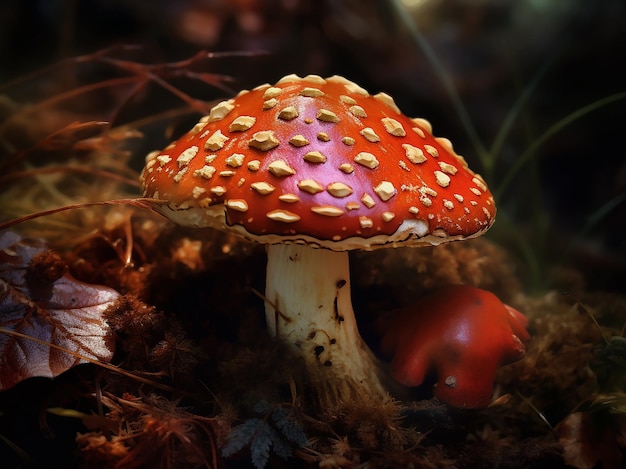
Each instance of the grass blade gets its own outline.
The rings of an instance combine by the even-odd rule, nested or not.
[[[396,9],[397,15],[403,22],[427,58],[444,87],[460,120],[461,123],[473,146],[476,154],[484,167],[487,167],[489,156],[483,143],[480,139],[466,109],[457,93],[453,83],[434,51],[428,43],[415,23],[410,20],[410,16],[403,7],[399,0],[392,0],[392,5]]]
[[[626,98],[626,92],[620,92],[595,101],[571,113],[554,124],[533,142],[521,155],[503,178],[501,183],[494,192],[497,201],[501,198],[513,178],[522,167],[535,156],[537,150],[553,136],[566,127],[588,114],[597,110]]]

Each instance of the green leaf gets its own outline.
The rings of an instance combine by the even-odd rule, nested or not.
[[[266,466],[269,459],[270,451],[274,440],[280,439],[275,430],[274,430],[264,421],[262,426],[261,425],[251,441],[250,449],[252,464],[258,469],[262,469]]]
[[[243,424],[239,425],[232,429],[229,435],[228,440],[224,447],[222,449],[222,456],[227,457],[232,456],[240,451],[250,443],[252,439],[263,425],[266,425],[263,420],[256,418],[252,418],[246,420]]]
[[[307,438],[301,426],[290,419],[290,412],[284,408],[278,408],[271,414],[271,418],[276,427],[288,441],[300,447],[307,445]]]
[[[264,416],[262,418],[250,418],[231,430],[228,440],[222,450],[222,455],[226,458],[237,453],[247,446],[250,447],[251,462],[258,469],[263,469],[267,464],[272,452],[286,461],[293,456],[293,445],[300,447],[306,446],[308,440],[301,426],[291,418],[291,413],[287,408],[278,406],[273,408],[271,404],[265,401],[260,401],[253,406],[254,413]]]

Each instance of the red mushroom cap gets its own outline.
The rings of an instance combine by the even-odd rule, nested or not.
[[[288,240],[311,243],[336,250],[403,244],[423,245],[476,236],[487,230],[494,221],[496,211],[493,199],[482,178],[470,170],[462,157],[456,154],[447,139],[432,137],[430,124],[423,119],[411,119],[401,114],[391,97],[383,93],[373,96],[356,84],[337,76],[325,79],[312,75],[302,78],[290,74],[273,85],[263,85],[218,104],[189,132],[163,150],[148,155],[142,178],[144,196],[165,201],[156,208],[181,225],[229,227],[245,237],[270,244]]]
[[[521,359],[525,353],[524,342],[530,338],[526,330],[527,318],[512,307],[504,304],[492,293],[470,286],[456,285],[440,288],[427,295],[416,304],[385,317],[384,332],[381,344],[381,353],[392,357],[391,372],[395,379],[407,386],[419,386],[430,372],[434,372],[438,378],[434,394],[442,401],[455,407],[474,408],[486,407],[491,399],[493,382],[498,367]]]

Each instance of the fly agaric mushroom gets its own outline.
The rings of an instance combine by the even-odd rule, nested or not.
[[[350,297],[349,250],[404,246],[429,246],[476,236],[487,230],[495,219],[494,201],[482,178],[471,171],[447,139],[433,137],[428,121],[404,116],[387,93],[371,94],[346,78],[288,75],[273,85],[265,84],[218,104],[186,134],[163,150],[148,154],[141,178],[144,196],[160,200],[153,203],[154,209],[180,225],[228,230],[250,240],[267,244],[266,320],[270,333],[289,345],[293,353],[302,357],[311,383],[321,403],[356,397],[360,394],[386,394],[378,373],[377,361],[359,335]]]
[[[420,299],[418,303],[386,315],[380,323],[383,333],[381,344],[381,353],[392,357],[391,374],[402,384],[408,386],[419,386],[432,371],[438,376],[434,395],[447,404],[461,408],[484,408],[490,403],[494,379],[498,367],[521,359],[525,353],[524,342],[530,338],[526,330],[527,318],[512,307],[504,304],[492,293],[467,285],[454,285],[439,288]]]

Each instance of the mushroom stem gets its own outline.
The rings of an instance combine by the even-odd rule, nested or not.
[[[338,252],[293,244],[268,246],[267,282],[266,287],[266,318],[270,333],[285,343],[293,354],[303,359],[309,381],[321,406],[366,396],[386,396],[385,388],[381,382],[382,371],[376,358],[360,336],[351,302],[349,262],[348,251]]]

